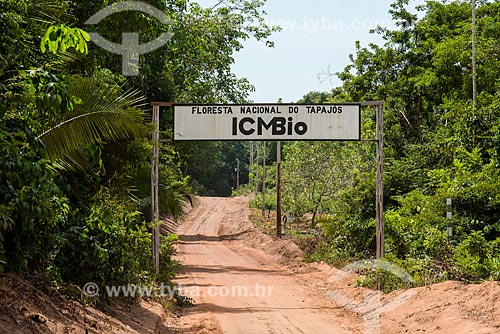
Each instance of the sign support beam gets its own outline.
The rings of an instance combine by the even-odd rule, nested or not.
[[[277,203],[276,204],[276,233],[278,238],[282,237],[281,204],[281,141],[277,141],[277,163],[276,167],[277,171],[276,190]]]
[[[256,197],[258,195],[259,187],[259,143],[256,143],[256,162],[255,183],[255,193]]]
[[[154,129],[153,127],[152,141],[153,145],[151,165],[151,206],[152,228],[152,262],[155,269],[155,273],[159,275],[159,268],[160,230],[159,203],[158,189],[159,159],[159,146],[160,142],[159,138],[160,112],[160,107],[162,106],[167,107],[173,105],[168,102],[152,102],[153,110],[152,121]]]
[[[237,190],[240,186],[240,162],[239,158],[236,158],[236,188]]]
[[[383,196],[383,113],[384,101],[371,101],[367,102],[361,103],[362,106],[376,106],[376,139],[375,141],[377,145],[376,154],[377,173],[376,176],[376,259],[380,259],[384,257],[385,240],[384,233],[384,219]],[[377,289],[380,290],[382,288],[379,274],[377,271]]]
[[[377,104],[376,115],[377,141],[377,166],[376,189],[376,211],[377,233],[376,231],[377,239],[377,253],[376,255],[377,259],[383,258],[385,254],[384,250],[385,246],[384,229],[384,219],[383,196],[383,103],[378,105]]]
[[[266,194],[266,141],[265,141],[261,144],[263,144],[262,162],[263,166],[262,175],[262,196],[261,205],[262,213],[262,217],[265,217],[265,213],[266,205],[265,207],[266,202],[265,198]]]
[[[384,257],[384,248],[385,244],[384,231],[384,220],[383,197],[383,124],[383,113],[384,101],[370,101],[361,103],[361,106],[372,106],[376,107],[376,140],[377,145],[376,156],[377,171],[376,180],[376,258],[379,259]]]

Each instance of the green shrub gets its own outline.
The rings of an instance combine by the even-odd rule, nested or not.
[[[248,184],[245,184],[240,186],[239,188],[235,189],[232,190],[231,197],[246,196],[252,194],[255,190],[255,185],[252,183]]]
[[[175,234],[169,234],[168,236],[162,235],[160,241],[160,263],[158,280],[166,284],[170,284],[173,279],[174,279],[176,271],[180,265],[179,261],[172,258],[177,253],[175,246],[179,242],[179,237]]]
[[[500,261],[500,257],[498,251],[498,245],[500,242],[500,238],[492,242],[488,242],[483,231],[473,231],[461,244],[457,246],[454,252],[454,258],[456,262],[457,276],[465,280],[472,282],[478,282],[491,278],[496,279],[499,277]]]
[[[356,219],[352,219],[344,221],[339,220],[334,217],[321,217],[316,226],[321,226],[325,234],[324,241],[317,248],[318,252],[328,263],[336,265],[343,265],[349,262],[364,259],[374,258],[375,252],[375,219],[365,222]]]
[[[486,259],[485,262],[490,272],[489,271],[490,277],[488,278],[492,280],[499,281],[500,279],[500,257],[499,253],[495,253],[498,255],[495,257],[491,257]]]
[[[276,196],[275,192],[270,191],[266,194],[265,199],[265,209],[268,210],[276,210]],[[262,195],[260,192],[259,194],[250,200],[249,206],[252,208],[261,209],[262,207]]]
[[[57,225],[63,220],[68,208],[64,197],[54,182],[54,174],[44,156],[43,147],[23,123],[19,121],[10,120],[0,127],[0,185],[0,249],[0,272],[4,269],[16,271],[27,269],[39,269],[50,264],[53,253],[57,250],[58,239],[55,233]]]
[[[140,212],[135,210],[132,204],[111,195],[104,190],[100,190],[93,198],[88,207],[83,209],[69,220],[64,232],[64,244],[57,257],[57,263],[63,279],[82,284],[93,282],[99,285],[112,285],[141,284],[148,280],[147,275],[151,268],[151,237],[146,224],[142,221]]]

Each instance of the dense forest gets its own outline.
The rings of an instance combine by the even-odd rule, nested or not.
[[[127,11],[111,15],[95,26],[87,26],[85,21],[114,1],[18,0],[0,0],[0,153],[0,272],[43,272],[55,284],[62,281],[82,285],[89,281],[98,284],[145,284],[157,279],[166,283],[172,278],[175,264],[170,257],[174,251],[175,235],[165,237],[162,243],[160,277],[151,276],[151,129],[151,101],[219,103],[245,101],[253,88],[246,79],[237,78],[231,71],[234,53],[242,48],[242,40],[255,39],[272,46],[268,38],[275,29],[263,21],[262,1],[227,1],[208,9],[188,0],[146,1],[167,15],[170,21],[167,26],[141,12]],[[161,114],[160,211],[171,219],[177,219],[194,193],[229,195],[234,184],[234,160],[246,156],[242,144],[234,143],[175,144],[171,142],[172,112],[164,109]],[[110,42],[121,43],[122,31],[140,32],[140,43],[153,40],[166,31],[175,35],[166,45],[140,57],[140,75],[128,77],[121,76],[122,57],[102,49],[89,41],[89,31],[97,32]]]
[[[253,85],[230,72],[234,57],[245,39],[255,39],[272,48],[272,34],[280,28],[266,25],[262,1],[227,0],[207,9],[190,0],[144,1],[165,12],[171,23],[165,26],[144,13],[116,13],[91,28],[84,21],[114,1],[48,0],[0,0],[0,183],[0,271],[43,272],[55,283],[65,281],[81,285],[91,281],[100,284],[138,284],[157,279],[151,275],[150,198],[151,143],[150,101],[186,103],[247,103]],[[329,92],[310,92],[297,102],[325,103],[384,100],[386,258],[413,274],[417,285],[450,279],[475,282],[487,279],[500,279],[500,2],[479,1],[477,11],[477,100],[473,99],[471,6],[469,1],[428,1],[414,13],[409,10],[409,0],[396,0],[389,10],[397,27],[393,30],[380,27],[372,32],[384,36],[384,45],[359,45],[345,69],[337,74],[343,84]],[[288,142],[283,145],[283,210],[297,217],[312,213],[311,229],[318,231],[320,238],[307,258],[342,265],[350,261],[375,257],[375,146],[370,142]],[[253,183],[263,167],[249,166],[249,143],[237,142],[171,143],[172,111],[166,108],[161,115],[160,187],[160,210],[171,219],[177,219],[194,194],[228,197],[236,186],[236,159],[241,160],[241,183]],[[123,30],[141,31],[140,42],[150,41],[166,31],[175,36],[161,48],[140,57],[140,76],[121,76],[122,58],[89,42],[90,29],[119,44]],[[176,239],[174,235],[163,239],[160,280],[172,279],[175,263],[170,260]],[[267,144],[267,188],[271,194],[275,185],[275,145]],[[374,111],[367,107],[362,113],[362,136],[368,140],[375,137]],[[450,223],[446,218],[446,198],[452,198],[453,217]],[[397,287],[400,283],[387,278],[386,287]],[[267,206],[273,209],[274,199],[269,195]],[[453,226],[453,235],[449,240],[446,228]],[[252,202],[259,206],[259,196]]]
[[[475,282],[487,279],[500,279],[500,53],[500,2],[482,1],[477,8],[477,100],[473,100],[472,36],[471,1],[428,1],[414,13],[410,11],[409,1],[400,0],[393,3],[390,10],[397,29],[391,30],[381,27],[372,32],[383,36],[384,44],[363,46],[357,43],[355,53],[343,71],[335,74],[342,80],[342,85],[329,92],[310,92],[299,102],[316,103],[384,100],[384,180],[386,258],[411,273],[417,285],[453,279]],[[283,209],[300,218],[304,213],[314,213],[312,225],[321,232],[321,240],[309,256],[313,260],[324,260],[340,266],[351,261],[375,257],[375,147],[374,143],[294,142],[284,145],[283,180]],[[367,108],[362,111],[362,138],[375,139],[374,110]],[[452,200],[452,220],[446,218],[448,197]],[[269,169],[268,187],[273,185],[274,169]],[[397,287],[399,283],[388,277],[387,288]],[[448,227],[453,228],[453,235],[448,239]],[[275,199],[269,198],[267,205],[271,208]],[[260,208],[259,197],[253,203]]]

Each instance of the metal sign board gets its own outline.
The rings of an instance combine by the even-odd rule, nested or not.
[[[360,140],[360,113],[361,105],[357,103],[350,104],[223,104],[216,104],[212,105],[204,104],[180,104],[174,105],[174,140],[180,141],[209,140],[332,140],[353,141]]]

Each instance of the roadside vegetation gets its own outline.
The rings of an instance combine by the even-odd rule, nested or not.
[[[407,10],[409,1],[397,0],[391,7],[392,17],[398,28],[394,30],[379,28],[374,32],[383,35],[384,45],[356,45],[357,50],[343,72],[335,74],[343,81],[342,85],[329,92],[310,92],[300,102],[306,103],[368,101],[385,100],[384,119],[385,140],[384,189],[385,215],[386,259],[402,267],[414,277],[416,286],[450,279],[474,282],[500,279],[500,9],[500,3],[493,1],[479,1],[477,12],[477,70],[478,86],[477,107],[473,107],[472,92],[471,42],[471,1],[429,1],[420,8],[421,17]],[[295,142],[283,144],[283,211],[306,221],[302,229],[314,229],[322,236],[307,256],[310,260],[324,260],[339,267],[353,261],[375,257],[375,147],[374,143]],[[374,110],[367,108],[362,111],[362,138],[375,139]],[[274,195],[275,175],[275,154],[268,154],[266,190]],[[452,198],[453,219],[449,222],[446,217],[446,198]],[[385,287],[390,290],[404,284],[386,276]],[[250,204],[261,209],[260,194]],[[449,239],[446,232],[449,224],[453,227],[453,236]],[[274,201],[271,194],[265,206],[271,208]],[[367,286],[373,283],[373,276],[368,273]]]
[[[172,258],[176,236],[166,236],[162,239],[160,274],[155,276],[151,263],[151,182],[150,101],[215,103],[245,101],[252,87],[245,79],[237,78],[230,70],[233,53],[242,48],[242,41],[251,37],[271,45],[267,39],[274,29],[262,22],[261,1],[229,1],[207,9],[187,0],[145,1],[162,11],[171,19],[170,25],[164,26],[145,14],[129,11],[115,14],[92,27],[83,24],[87,19],[114,1],[18,0],[0,0],[0,185],[0,272],[14,272],[28,278],[42,275],[55,286],[66,284],[82,287],[90,281],[98,286],[171,284],[177,264]],[[233,183],[225,177],[223,153],[234,161],[240,144],[178,144],[162,140],[160,154],[160,212],[172,219],[178,219],[194,193],[229,194]],[[122,57],[101,49],[88,41],[90,28],[112,42],[121,43],[122,32],[141,32],[141,43],[155,39],[163,32],[173,33],[175,37],[163,47],[140,58],[140,76],[126,78],[121,75]],[[172,112],[166,109],[161,116],[161,139],[171,138]]]
[[[229,0],[207,9],[190,0],[144,1],[163,11],[172,21],[167,27],[144,14],[131,12],[117,13],[91,28],[83,23],[112,1],[20,0],[0,0],[0,236],[0,272],[13,272],[28,276],[41,273],[56,286],[67,283],[82,287],[89,281],[101,285],[154,284],[173,280],[176,264],[172,259],[176,236],[164,236],[160,276],[152,275],[150,197],[151,142],[150,101],[164,101],[182,103],[245,103],[253,88],[248,81],[231,73],[234,53],[242,49],[242,41],[253,38],[271,47],[270,35],[279,29],[265,24],[262,0]],[[337,75],[343,84],[329,92],[309,92],[299,103],[324,103],[385,100],[385,190],[386,258],[413,274],[416,286],[453,279],[469,282],[500,280],[500,2],[478,0],[477,21],[477,105],[472,102],[471,9],[469,1],[426,1],[419,16],[409,11],[409,0],[396,0],[390,8],[397,29],[378,28],[373,32],[384,36],[384,45],[357,45],[347,67]],[[305,250],[309,260],[323,260],[338,266],[375,256],[375,148],[373,143],[283,142],[283,211],[296,221],[289,233],[313,244]],[[182,216],[184,204],[194,195],[229,196],[236,186],[236,160],[240,160],[240,184],[250,184],[234,193],[245,195],[255,191],[255,179],[265,174],[262,166],[248,166],[249,143],[236,142],[175,143],[163,139],[160,150],[160,211],[174,220]],[[126,78],[121,75],[122,58],[89,43],[87,30],[91,29],[109,40],[120,44],[123,31],[141,31],[141,43],[155,39],[164,31],[176,36],[163,47],[140,57],[140,76]],[[276,145],[268,142],[266,161],[266,214],[275,209]],[[373,139],[375,135],[374,111],[367,107],[362,114],[362,138]],[[170,109],[161,112],[161,139],[172,138],[173,115]],[[446,198],[453,200],[453,220],[446,220]],[[389,290],[402,284],[388,276],[384,284]],[[250,202],[260,210],[261,195]],[[446,227],[453,225],[453,237],[448,240]],[[362,284],[372,284],[370,273]]]

